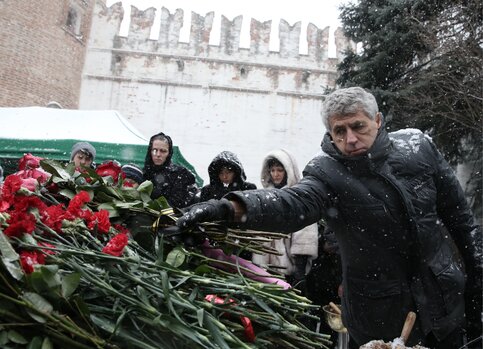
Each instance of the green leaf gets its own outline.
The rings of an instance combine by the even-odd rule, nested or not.
[[[106,210],[109,212],[109,216],[110,218],[119,217],[120,215],[119,211],[116,209],[115,209],[113,205],[108,203],[103,203],[98,206],[98,210]]]
[[[166,199],[162,196],[160,196],[160,197],[148,203],[148,207],[156,211],[161,211],[163,210],[171,207],[168,203]]]
[[[201,264],[195,268],[194,273],[198,275],[201,275],[209,273],[212,269],[206,264]]]
[[[44,279],[44,277],[41,272],[39,268],[35,268],[33,272],[30,274],[26,275],[27,279],[33,290],[37,292],[38,293],[43,293],[48,292],[50,291],[49,287]]]
[[[164,239],[162,235],[157,235],[156,239],[155,240],[155,244],[156,260],[156,264],[160,265],[161,264],[164,262]]]
[[[189,301],[192,302],[198,297],[199,289],[199,287],[197,286],[195,286],[190,294],[188,298]]]
[[[226,349],[230,349],[229,345],[226,342],[223,338],[223,337],[220,330],[216,324],[215,323],[216,320],[209,316],[207,316],[205,320],[206,326],[209,330],[211,335],[212,336],[215,343],[221,348]]]
[[[23,271],[20,266],[19,259],[19,255],[15,251],[11,245],[9,240],[4,233],[0,230],[0,249],[1,257],[2,261],[6,268],[9,272],[11,276],[17,280],[21,280],[24,275]]]
[[[167,263],[177,268],[183,264],[185,260],[186,256],[186,255],[182,248],[181,247],[177,247],[170,251],[166,259],[166,263]]]
[[[43,342],[41,337],[37,336],[36,336],[32,338],[32,339],[26,348],[27,349],[41,349],[42,347],[42,342]]]
[[[41,323],[45,323],[46,321],[45,317],[41,314],[50,315],[53,310],[53,306],[43,297],[39,294],[30,292],[26,292],[20,297],[27,302],[31,304],[36,311],[36,312],[28,310],[27,311],[32,318]]]
[[[144,182],[140,184],[137,188],[137,190],[138,192],[147,194],[150,198],[150,196],[153,190],[153,183],[150,181],[144,181]]]
[[[2,347],[9,342],[8,337],[8,332],[4,330],[0,332],[0,344]]]
[[[53,176],[60,177],[62,180],[67,181],[71,178],[71,174],[70,174],[65,170],[63,165],[59,162],[54,160],[44,159],[40,161],[40,166],[46,171],[53,175]],[[55,181],[53,182],[57,183],[60,181]]]
[[[12,342],[18,344],[27,344],[28,342],[28,340],[15,330],[9,330],[8,333],[8,339]]]
[[[107,202],[109,203],[115,200],[116,198],[106,193],[102,192],[98,192],[95,197],[96,199],[96,201],[105,203]]]
[[[76,294],[74,294],[71,300],[75,305],[78,310],[79,313],[83,314],[83,316],[89,316],[90,314],[90,310],[87,304],[85,303],[89,300],[87,299],[85,299]]]
[[[41,349],[54,349],[53,343],[52,342],[49,337],[45,337],[42,344]]]
[[[72,274],[65,275],[63,276],[62,281],[62,295],[65,299],[66,298],[70,297],[77,288],[79,286],[81,275],[80,273],[70,273]]]
[[[181,278],[174,287],[175,288],[177,288],[182,285],[192,277],[193,276],[186,276],[182,278]]]
[[[140,300],[145,304],[150,306],[151,305],[149,299],[148,295],[149,295],[145,288],[142,288],[144,287],[138,285],[136,288],[137,294]]]
[[[122,339],[130,343],[135,345],[136,348],[145,349],[159,349],[156,347],[149,345],[143,341],[141,341],[134,337],[130,335],[128,331],[120,331],[115,334]],[[104,318],[99,317],[91,314],[91,319],[94,324],[110,334],[113,334],[116,328],[114,323]],[[126,347],[130,347],[128,344]]]
[[[141,193],[136,190],[137,189],[131,188],[122,188],[121,194],[123,198],[123,200],[127,202],[140,201],[141,199]]]
[[[61,280],[59,275],[57,274],[58,270],[58,265],[41,265],[39,269],[41,273],[44,280],[48,286],[50,288],[54,288],[61,285]]]
[[[141,201],[125,202],[116,201],[115,203],[114,201],[114,206],[118,208],[124,209],[139,208],[143,208],[143,204]]]
[[[31,234],[27,234],[26,233],[22,234],[21,240],[26,243],[29,244],[36,246],[37,245],[37,241]]]
[[[168,303],[170,300],[170,287],[169,278],[167,273],[164,269],[160,272],[161,276],[161,280],[163,292],[166,300]]]
[[[152,201],[152,200],[149,194],[142,192],[140,192],[140,197],[143,202],[143,203],[148,204]]]
[[[204,310],[203,308],[199,308],[197,311],[197,317],[198,323],[200,327],[203,327],[204,314]]]
[[[100,190],[113,197],[119,200],[123,200],[122,192],[119,188],[108,186],[104,187],[103,186]]]
[[[76,192],[72,190],[68,189],[63,189],[59,191],[59,194],[64,196],[65,197],[69,199],[72,199],[76,194]]]

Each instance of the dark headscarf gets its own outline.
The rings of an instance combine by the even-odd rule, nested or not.
[[[143,170],[144,178],[150,181],[156,173],[163,169],[167,167],[171,164],[171,160],[173,153],[173,147],[171,138],[167,135],[161,132],[160,133],[153,135],[150,139],[145,159],[145,162]],[[169,153],[165,161],[162,165],[155,165],[152,159],[152,148],[154,140],[158,140],[167,141],[169,149]]]

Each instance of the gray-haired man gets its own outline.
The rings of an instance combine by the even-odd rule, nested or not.
[[[245,228],[266,231],[296,231],[323,218],[336,235],[342,260],[343,280],[343,321],[356,344],[361,345],[373,339],[391,340],[399,336],[408,311],[417,311],[417,322],[407,345],[419,343],[432,348],[459,348],[464,344],[465,302],[466,297],[466,314],[476,337],[481,334],[481,276],[482,236],[454,173],[430,139],[419,130],[408,129],[388,134],[374,96],[360,87],[338,89],[327,97],[323,105],[322,116],[327,130],[322,143],[322,154],[309,162],[304,171],[304,179],[289,189],[257,190],[231,193],[220,200],[194,205],[177,223],[183,230],[201,221],[241,222]],[[468,280],[465,288],[465,274],[457,260],[446,232],[451,236],[464,261]]]

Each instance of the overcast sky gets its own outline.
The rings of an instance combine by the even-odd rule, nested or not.
[[[330,26],[332,35],[336,27],[340,26],[338,6],[350,0],[297,0],[293,1],[275,0],[243,0],[239,1],[221,0],[121,0],[125,11],[125,18],[121,30],[121,35],[127,35],[129,19],[131,5],[143,10],[150,7],[157,8],[156,15],[159,15],[161,7],[165,7],[173,14],[177,8],[182,8],[184,12],[184,24],[180,34],[180,41],[188,42],[190,28],[191,10],[203,16],[207,13],[213,11],[215,15],[210,43],[214,45],[219,45],[219,31],[222,14],[230,20],[239,15],[243,15],[240,47],[249,47],[249,32],[250,18],[254,18],[259,21],[265,21],[272,20],[271,44],[270,50],[278,51],[278,27],[281,17],[291,25],[301,21],[301,36],[300,47],[301,53],[306,53],[307,49],[306,38],[306,29],[308,24],[312,23],[321,29]],[[159,17],[156,17],[152,33],[152,39],[159,31]],[[107,0],[107,5],[109,6],[119,1],[113,0]]]

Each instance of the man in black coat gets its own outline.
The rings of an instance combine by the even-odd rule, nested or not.
[[[482,236],[454,173],[428,136],[416,129],[408,129],[388,134],[383,126],[383,119],[373,95],[358,87],[336,90],[327,97],[323,105],[322,116],[327,130],[322,143],[322,153],[308,163],[304,171],[304,178],[292,188],[248,191],[231,193],[221,199],[195,205],[177,222],[180,227],[186,229],[197,222],[210,221],[242,222],[244,227],[259,230],[292,232],[323,218],[336,236],[341,254],[343,279],[342,311],[344,323],[357,346],[375,339],[392,340],[399,336],[408,311],[417,312],[417,321],[407,345],[419,343],[432,348],[459,348],[463,346],[465,325],[469,332],[469,340],[481,336],[481,284]],[[459,263],[458,255],[465,264]]]

